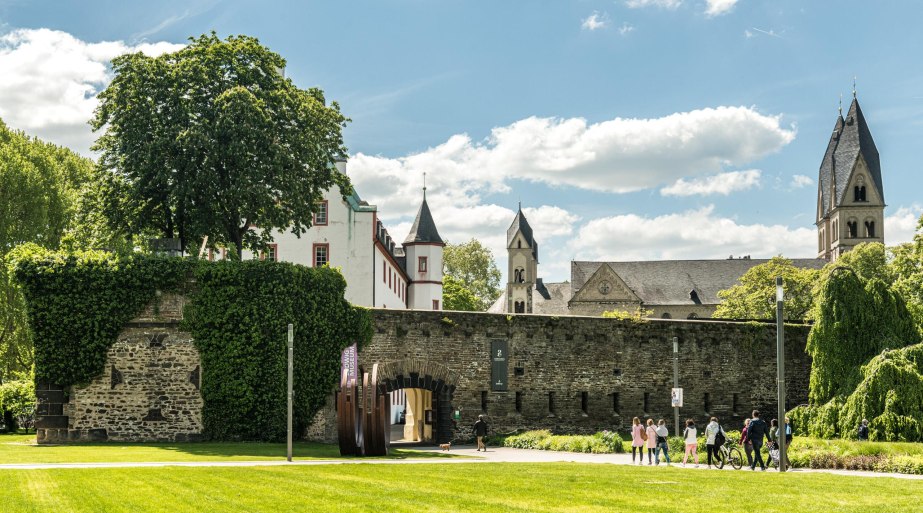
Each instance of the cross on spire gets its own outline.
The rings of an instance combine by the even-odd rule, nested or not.
[[[855,100],[857,96],[856,85],[856,76],[854,76],[853,84],[853,88],[852,93]]]
[[[423,193],[424,199],[425,201],[426,193],[426,172],[423,172]]]

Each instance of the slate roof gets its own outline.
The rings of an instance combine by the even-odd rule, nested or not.
[[[444,245],[444,241],[441,239],[434,222],[424,195],[424,198],[410,231],[403,244],[424,243],[435,243]]]
[[[880,165],[879,154],[857,99],[854,98],[845,119],[839,118],[820,169],[819,182],[819,191],[821,206],[818,219],[825,217],[845,199],[850,175],[857,158],[861,155],[868,166],[872,181],[880,198],[884,202],[883,186]]]
[[[512,246],[512,242],[517,232],[521,231],[528,245],[532,250],[533,257],[537,260],[538,250],[538,245],[533,236],[533,231],[520,207],[516,215],[516,216],[507,231],[507,246],[508,248]]]
[[[712,305],[721,303],[716,293],[737,284],[738,280],[746,271],[755,266],[770,261],[767,259],[746,259],[707,260],[680,260],[621,262],[597,262],[575,261],[571,262],[571,288],[574,292],[579,291],[602,264],[608,264],[645,305],[686,305],[697,304],[690,294],[694,290],[701,304]],[[821,259],[792,259],[794,266],[801,268],[820,269],[827,262]]]

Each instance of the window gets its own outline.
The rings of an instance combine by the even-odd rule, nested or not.
[[[481,409],[483,412],[487,412],[487,398],[488,394],[487,391],[482,391],[481,394]]]
[[[690,313],[687,317],[687,319],[697,319],[698,317],[698,315],[694,312],[692,313]]]
[[[737,414],[739,409],[739,394],[735,393],[734,393],[732,397],[732,410],[734,414]]]
[[[704,410],[707,414],[711,412],[711,407],[710,394],[705,392],[704,397]]]
[[[666,312],[664,313],[663,313],[661,318],[664,319],[672,319],[672,315],[670,313]]]
[[[318,226],[324,226],[328,225],[328,200],[324,200],[317,203],[317,212],[315,212],[314,217],[313,225]]]
[[[584,391],[585,392],[581,392],[581,408],[584,414],[588,414],[588,392]]]
[[[875,222],[872,220],[868,220],[864,222],[865,226],[865,237],[871,238],[875,238]]]
[[[554,415],[555,413],[555,393],[553,392],[549,392],[548,395],[548,410],[550,415]]]
[[[839,233],[838,226],[838,221],[834,220],[833,225],[832,233],[832,237],[834,241],[838,240]]]
[[[514,302],[514,313],[525,313],[525,302],[521,301],[516,301],[518,302]]]
[[[856,219],[852,219],[847,222],[848,231],[847,238],[858,238],[858,223]]]
[[[859,186],[854,186],[854,202],[867,202],[866,195],[866,187],[863,185]]]
[[[268,244],[266,251],[260,252],[260,259],[263,260],[274,261],[278,261],[278,253],[277,244]]]
[[[644,392],[643,397],[643,412],[648,412],[650,404],[649,405],[650,393],[648,392]]]
[[[313,244],[313,255],[314,267],[321,267],[329,263],[329,244]]]
[[[392,286],[392,270],[389,266],[388,271],[388,287],[391,288]]]
[[[522,411],[522,392],[516,392],[515,395],[515,408],[517,413],[521,413]]]
[[[440,309],[439,300],[432,300],[432,309],[434,310],[438,310]]]
[[[387,283],[387,263],[385,262],[383,262],[382,273],[383,282],[386,283]]]
[[[620,406],[619,403],[619,393],[617,392],[613,392],[612,395],[612,404],[613,412],[615,413],[619,413]]]
[[[421,275],[427,272],[427,257],[423,256],[419,257],[418,258],[418,271]]]

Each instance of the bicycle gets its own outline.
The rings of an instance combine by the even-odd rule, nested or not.
[[[718,469],[722,469],[726,463],[730,463],[735,470],[740,470],[743,465],[743,457],[741,451],[737,446],[737,442],[728,438],[725,443],[719,448],[718,460],[716,465]]]

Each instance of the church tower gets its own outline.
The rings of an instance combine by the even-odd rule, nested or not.
[[[845,252],[862,242],[884,242],[884,210],[885,204],[878,151],[856,97],[854,89],[852,102],[845,118],[840,110],[819,171],[817,210],[818,246],[818,257],[833,262]]]
[[[506,294],[507,302],[507,313],[532,313],[533,309],[532,300],[532,293],[535,287],[537,273],[538,255],[537,243],[534,239],[532,230],[521,208],[521,203],[518,212],[507,232],[508,266],[508,281]]]
[[[408,286],[408,298],[407,305],[409,309],[430,310],[442,310],[443,252],[445,244],[438,232],[426,200],[426,190],[424,186],[423,195],[423,200],[410,231],[403,245],[406,261],[405,267],[411,280]]]

